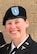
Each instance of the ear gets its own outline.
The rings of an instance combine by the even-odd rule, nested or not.
[[[26,19],[26,26],[28,29],[29,25],[29,21],[30,20]]]

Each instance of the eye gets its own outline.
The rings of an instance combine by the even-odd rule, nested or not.
[[[9,22],[8,25],[11,25],[13,23]]]
[[[14,23],[16,24],[20,23],[18,22],[18,21]]]

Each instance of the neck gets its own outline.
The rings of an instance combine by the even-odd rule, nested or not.
[[[23,36],[21,37],[23,38],[20,38],[13,40],[13,42],[16,47],[26,38],[27,34]]]

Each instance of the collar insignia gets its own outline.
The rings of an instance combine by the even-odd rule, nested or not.
[[[26,49],[25,45],[24,47],[23,45],[21,49],[22,50]]]
[[[27,45],[29,45],[29,43],[27,42],[24,43]]]
[[[7,49],[8,51],[9,47],[7,47]]]

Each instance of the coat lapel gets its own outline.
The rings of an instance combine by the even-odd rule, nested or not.
[[[30,36],[30,34],[28,38],[20,47],[19,47],[15,54],[26,54],[24,53],[30,54],[28,53],[33,41],[32,40]],[[7,48],[7,50],[8,54],[9,54],[9,53],[11,49],[11,43],[10,43]]]
[[[11,49],[11,44],[12,43],[8,44],[7,49],[7,54],[9,54],[9,53]]]
[[[30,34],[28,38],[23,44],[22,44],[16,52],[16,54],[26,54],[24,53],[30,54],[29,51],[30,48],[32,44],[32,40],[30,36]]]

